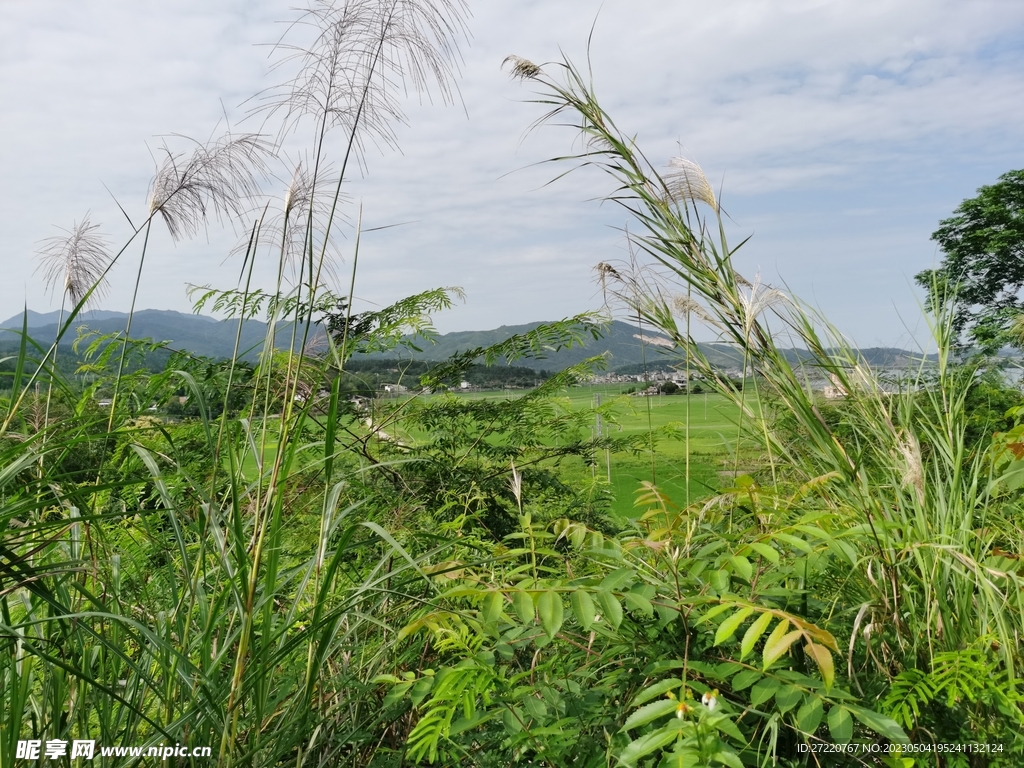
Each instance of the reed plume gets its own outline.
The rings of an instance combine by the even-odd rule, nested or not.
[[[398,99],[410,89],[424,96],[435,90],[446,103],[454,99],[453,79],[459,58],[458,39],[466,33],[464,17],[469,14],[464,0],[347,0],[341,3],[318,0],[306,7],[287,33],[293,38],[307,32],[312,38],[305,43],[282,39],[274,47],[281,55],[274,68],[296,65],[296,74],[278,86],[264,92],[253,112],[263,112],[268,117],[281,113],[281,137],[290,132],[304,115],[316,118],[319,133],[340,127],[351,137],[358,156],[364,148],[363,134],[384,145],[395,146],[392,124],[405,118]]]
[[[190,156],[172,151],[166,145],[162,149],[164,156],[151,184],[148,206],[150,215],[160,214],[173,240],[196,234],[212,212],[219,218],[241,216],[245,210],[244,202],[260,192],[259,176],[266,176],[265,158],[269,152],[269,145],[258,135],[248,134],[236,138],[229,135],[205,145],[199,144]]]
[[[79,309],[90,303],[98,302],[105,295],[107,288],[106,277],[111,261],[105,236],[98,232],[99,225],[92,224],[88,214],[79,222],[75,222],[70,229],[64,230],[65,235],[49,238],[38,252],[40,263],[37,271],[42,270],[48,291],[55,291],[58,285],[62,285],[60,313],[58,317],[56,338],[48,355],[52,355],[52,367],[56,368],[57,345],[63,331],[65,307],[69,299],[74,309]],[[53,377],[52,372],[48,379],[45,411],[42,422],[44,428],[48,426],[52,399]]]
[[[669,172],[664,175],[663,179],[672,200],[676,202],[691,201],[695,202],[699,201],[705,203],[717,211],[718,204],[711,186],[702,169],[697,163],[682,157],[674,157],[669,160]]]
[[[90,303],[98,302],[105,296],[107,289],[105,274],[110,261],[106,237],[99,232],[99,225],[92,224],[88,214],[79,222],[75,222],[70,229],[61,229],[66,234],[48,238],[38,252],[40,262],[37,270],[43,273],[47,290],[53,293],[60,285],[62,293],[62,310],[65,299],[70,299],[72,306],[77,305],[85,299]]]

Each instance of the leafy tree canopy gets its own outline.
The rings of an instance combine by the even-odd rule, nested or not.
[[[952,296],[954,330],[963,341],[976,344],[989,351],[1007,343],[1021,344],[1021,340],[1007,334],[1024,308],[1019,293],[1024,284],[1024,170],[1014,170],[1000,176],[998,183],[980,188],[976,197],[964,200],[951,217],[942,221],[931,237],[939,244],[944,256],[939,268],[922,271],[914,279],[928,291],[931,299]]]

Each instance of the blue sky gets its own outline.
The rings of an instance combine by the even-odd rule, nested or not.
[[[431,287],[457,284],[467,291],[466,303],[435,318],[442,332],[564,317],[599,305],[591,267],[625,256],[622,212],[592,199],[610,190],[599,176],[575,175],[546,187],[555,170],[537,162],[571,150],[572,134],[554,129],[525,132],[540,111],[526,102],[532,89],[510,81],[499,64],[510,53],[543,63],[565,53],[582,65],[588,33],[596,17],[592,54],[595,84],[605,107],[656,163],[681,153],[700,163],[721,196],[734,240],[753,235],[737,257],[741,271],[789,289],[824,312],[860,345],[911,345],[923,332],[912,276],[940,258],[928,236],[961,200],[1024,160],[1024,2],[1006,1],[878,0],[836,1],[494,0],[471,3],[456,106],[409,101],[397,151],[369,152],[365,175],[348,184],[350,218],[361,201],[365,227],[403,225],[365,236],[356,293],[368,307]],[[24,303],[41,312],[60,305],[45,294],[32,256],[41,241],[89,212],[116,245],[129,231],[107,188],[133,217],[144,211],[155,149],[172,133],[207,138],[225,113],[238,125],[246,97],[275,82],[263,44],[277,39],[289,5],[265,0],[179,0],[175,2],[7,0],[0,5],[0,163],[4,182],[0,187],[0,316],[13,315]],[[187,283],[234,287],[240,264],[227,256],[236,236],[212,227],[207,236],[176,245],[158,232],[142,284],[139,306],[188,311]],[[137,253],[115,269],[106,309],[127,309]],[[269,285],[274,265],[261,265],[256,277]]]

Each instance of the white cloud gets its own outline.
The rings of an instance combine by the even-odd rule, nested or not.
[[[1014,2],[744,0],[667,3],[661,0],[494,1],[474,4],[460,88],[464,106],[408,105],[409,126],[397,129],[403,153],[368,154],[368,176],[346,186],[363,205],[365,226],[410,223],[365,237],[358,293],[382,304],[432,285],[459,284],[469,289],[468,305],[437,321],[442,328],[491,326],[577,312],[596,303],[589,269],[595,262],[622,256],[622,211],[588,201],[610,191],[609,181],[585,172],[544,187],[564,166],[529,166],[572,149],[572,131],[548,128],[523,136],[542,108],[526,104],[533,88],[511,83],[499,64],[511,52],[539,61],[558,59],[560,46],[582,67],[587,36],[596,17],[592,56],[596,88],[606,108],[658,166],[680,151],[702,164],[716,188],[721,184],[737,237],[756,234],[738,258],[807,291],[857,335],[875,339],[904,334],[892,303],[904,314],[916,313],[908,276],[933,262],[934,248],[927,235],[958,201],[1022,160],[1024,104],[1020,82],[1024,4]],[[28,256],[37,241],[91,209],[112,235],[123,238],[126,227],[100,182],[104,182],[135,217],[144,203],[155,136],[176,132],[205,138],[226,109],[237,120],[242,99],[268,85],[266,51],[252,44],[274,40],[287,6],[240,0],[128,3],[106,0],[72,5],[54,0],[6,0],[0,7],[0,99],[5,106],[0,157],[5,183],[0,190],[1,258],[6,278],[0,286],[0,307],[45,306]],[[234,238],[213,232],[207,242],[174,246],[158,236],[141,298],[142,305],[185,309],[185,282],[233,286],[239,264],[222,262]],[[127,263],[119,269],[112,294],[127,302],[133,271]],[[264,264],[257,276],[267,280],[274,270]],[[850,217],[853,208],[883,213]]]

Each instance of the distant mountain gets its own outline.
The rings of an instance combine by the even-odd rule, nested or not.
[[[238,320],[219,320],[211,317],[166,310],[140,310],[135,313],[132,323],[132,337],[138,339],[149,338],[155,341],[167,341],[172,349],[186,351],[197,355],[216,358],[231,357],[238,332]],[[76,317],[75,328],[84,326],[101,334],[123,332],[127,318],[126,313],[97,310]],[[244,360],[256,360],[266,335],[267,325],[259,320],[247,320],[243,325],[238,347]],[[59,312],[39,313],[28,310],[28,331],[33,340],[42,341],[55,338]],[[0,324],[0,344],[7,346],[18,340],[15,331],[22,329],[23,314],[19,313]],[[290,324],[279,326],[275,334],[278,348],[287,348],[291,337]],[[63,344],[71,345],[77,333],[68,333]]]
[[[649,370],[664,369],[680,363],[679,354],[658,344],[668,340],[661,334],[620,321],[613,321],[599,341],[587,337],[585,346],[548,353],[545,357],[516,363],[539,370],[557,371],[595,355],[607,355],[609,370],[627,369],[638,374],[644,366]],[[212,358],[226,358],[232,354],[238,329],[237,320],[219,320],[207,316],[164,310],[141,310],[135,313],[131,336],[169,342],[170,348]],[[503,326],[492,330],[454,332],[439,336],[434,344],[420,343],[421,352],[398,351],[365,356],[370,359],[403,357],[431,361],[440,361],[465,350],[493,345],[536,328],[543,323],[536,322],[521,325]],[[921,356],[901,349],[869,348],[860,351],[870,365],[887,368],[912,366],[920,362]],[[127,317],[125,313],[96,310],[77,317],[75,324],[103,334],[123,331]],[[258,320],[248,320],[243,324],[239,347],[245,360],[256,360],[262,347],[268,325]],[[742,365],[742,355],[733,346],[712,343],[699,346],[713,365],[722,369],[739,369]],[[28,310],[28,334],[38,341],[51,339],[56,335],[59,312],[40,313]],[[16,342],[23,323],[23,314],[19,313],[0,324],[0,346],[9,347]],[[277,349],[288,348],[291,336],[290,325],[281,325],[276,332]],[[787,357],[795,363],[808,357],[807,351],[786,350]],[[68,333],[66,344],[70,345],[76,336]]]
[[[0,324],[0,328],[14,328],[21,330],[24,314],[28,314],[28,325],[30,329],[43,327],[57,324],[61,317],[61,312],[57,310],[45,313],[40,313],[29,309],[24,312],[17,314]],[[89,310],[78,315],[76,319],[86,323],[114,318],[127,318],[125,313],[103,310]],[[65,318],[68,313],[64,312]]]
[[[557,371],[597,355],[607,355],[609,368],[642,363],[644,355],[639,335],[668,342],[665,336],[618,321],[613,321],[600,340],[587,337],[584,346],[548,353],[543,357],[515,363],[541,370]],[[423,352],[413,353],[403,351],[402,356],[420,360],[440,361],[467,350],[495,345],[513,336],[534,330],[544,323],[535,322],[521,325],[501,326],[493,330],[453,332],[439,336],[434,344],[418,343]],[[648,360],[662,359],[654,345],[647,345],[646,353]],[[395,353],[379,353],[371,357],[395,357]]]

